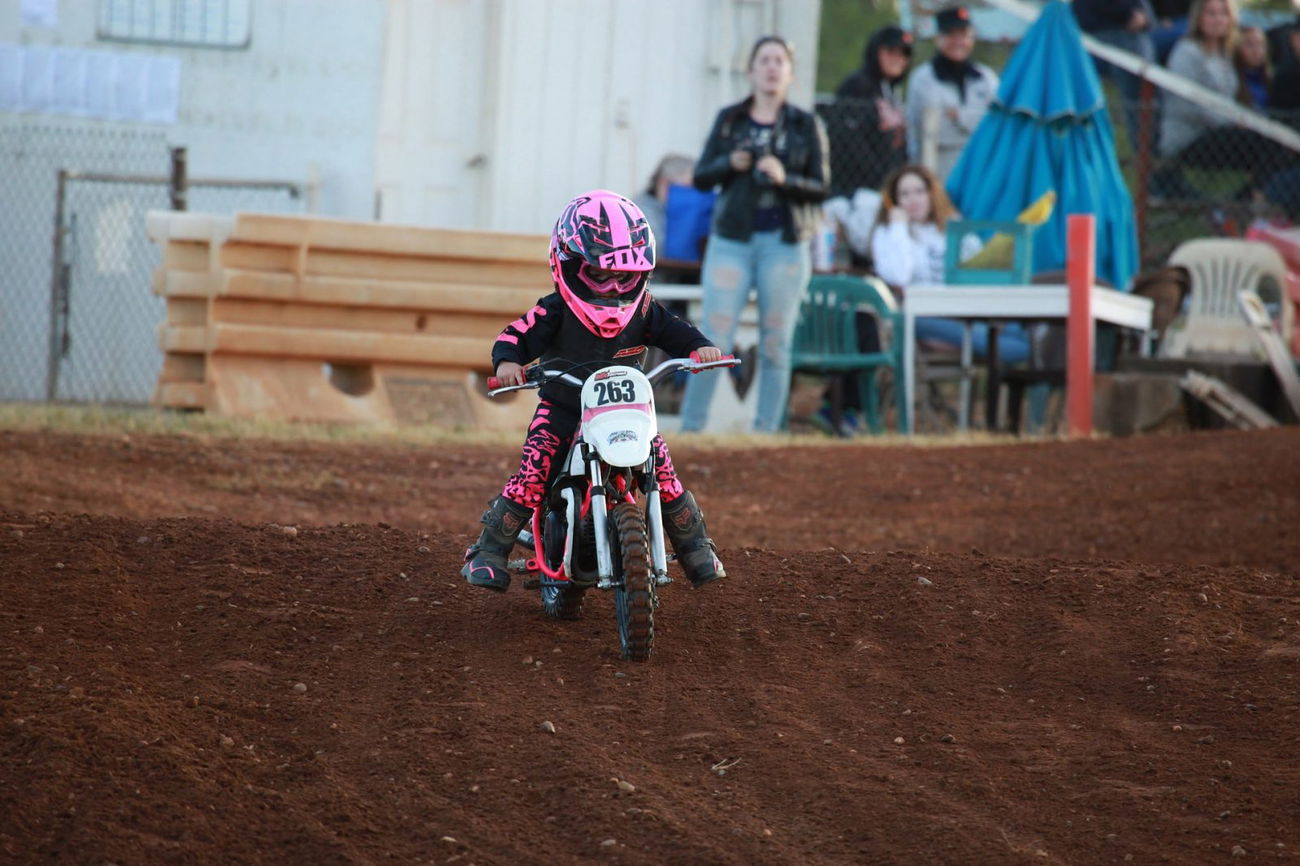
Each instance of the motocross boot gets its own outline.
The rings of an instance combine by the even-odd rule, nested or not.
[[[528,523],[534,511],[502,496],[498,496],[489,503],[489,508],[481,517],[484,527],[477,542],[466,551],[465,560],[461,573],[471,585],[502,592],[508,588],[511,579],[507,567],[507,557],[513,548],[518,534]]]
[[[714,542],[708,535],[703,515],[690,492],[686,490],[679,498],[663,507],[664,528],[679,563],[694,587],[698,588],[726,576],[723,565],[716,555]]]

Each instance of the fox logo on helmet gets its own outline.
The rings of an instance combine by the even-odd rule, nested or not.
[[[565,207],[555,225],[551,239],[550,261],[554,283],[569,308],[588,330],[600,337],[611,338],[618,335],[643,305],[647,281],[655,266],[655,238],[644,213],[628,198],[609,190],[594,190],[575,197]]]
[[[596,191],[576,197],[566,207],[556,225],[555,238],[561,250],[586,260],[591,265],[605,269],[645,271],[654,268],[655,247],[648,221],[637,205],[622,196],[612,192]]]

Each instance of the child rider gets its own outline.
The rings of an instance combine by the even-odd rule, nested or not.
[[[608,190],[593,190],[571,199],[555,224],[550,243],[549,258],[555,290],[503,330],[492,348],[493,369],[502,384],[524,384],[524,365],[534,360],[562,359],[573,362],[604,361],[641,367],[648,346],[656,346],[674,357],[690,357],[703,362],[720,360],[722,354],[693,325],[668,311],[651,296],[646,286],[655,265],[655,239],[642,210],[628,198]],[[467,550],[462,574],[471,585],[505,592],[510,582],[506,561],[517,536],[543,498],[553,465],[563,458],[578,426],[580,389],[557,379],[541,385],[538,406],[527,432],[520,466],[480,519],[484,527],[478,540]],[[693,495],[681,486],[662,435],[653,439],[666,533],[686,576],[696,588],[726,576]]]

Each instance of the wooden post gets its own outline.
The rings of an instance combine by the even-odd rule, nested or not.
[[[1069,309],[1067,329],[1067,419],[1070,435],[1089,436],[1092,431],[1094,345],[1094,323],[1091,310],[1091,289],[1095,282],[1095,217],[1090,214],[1072,214],[1068,216],[1067,241],[1067,276],[1069,292]]]
[[[1140,107],[1138,141],[1132,143],[1133,155],[1136,165],[1136,193],[1134,197],[1135,213],[1139,243],[1139,262],[1147,249],[1148,207],[1154,150],[1155,130],[1155,118],[1157,106],[1155,86],[1148,80],[1143,78],[1140,85]]]
[[[69,289],[70,277],[65,248],[68,232],[64,224],[67,188],[70,172],[65,169],[58,169],[57,177],[51,276],[49,341],[46,383],[46,402],[53,402],[56,397],[62,357],[66,356],[69,346],[68,324],[70,309]]]
[[[175,211],[186,211],[188,207],[188,189],[187,148],[178,146],[171,148],[171,172],[169,182],[169,192],[171,209]]]

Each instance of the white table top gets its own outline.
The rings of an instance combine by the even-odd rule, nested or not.
[[[1067,285],[951,285],[923,284],[906,288],[903,307],[905,314],[912,317],[937,316],[952,318],[1025,320],[1030,319],[1064,319],[1069,315],[1069,289]],[[1093,318],[1126,327],[1145,330],[1150,328],[1153,303],[1151,299],[1094,285],[1091,292],[1091,310]]]
[[[650,293],[658,301],[673,301],[677,300],[696,301],[702,298],[703,291],[700,284],[656,284],[652,283],[650,287]]]

